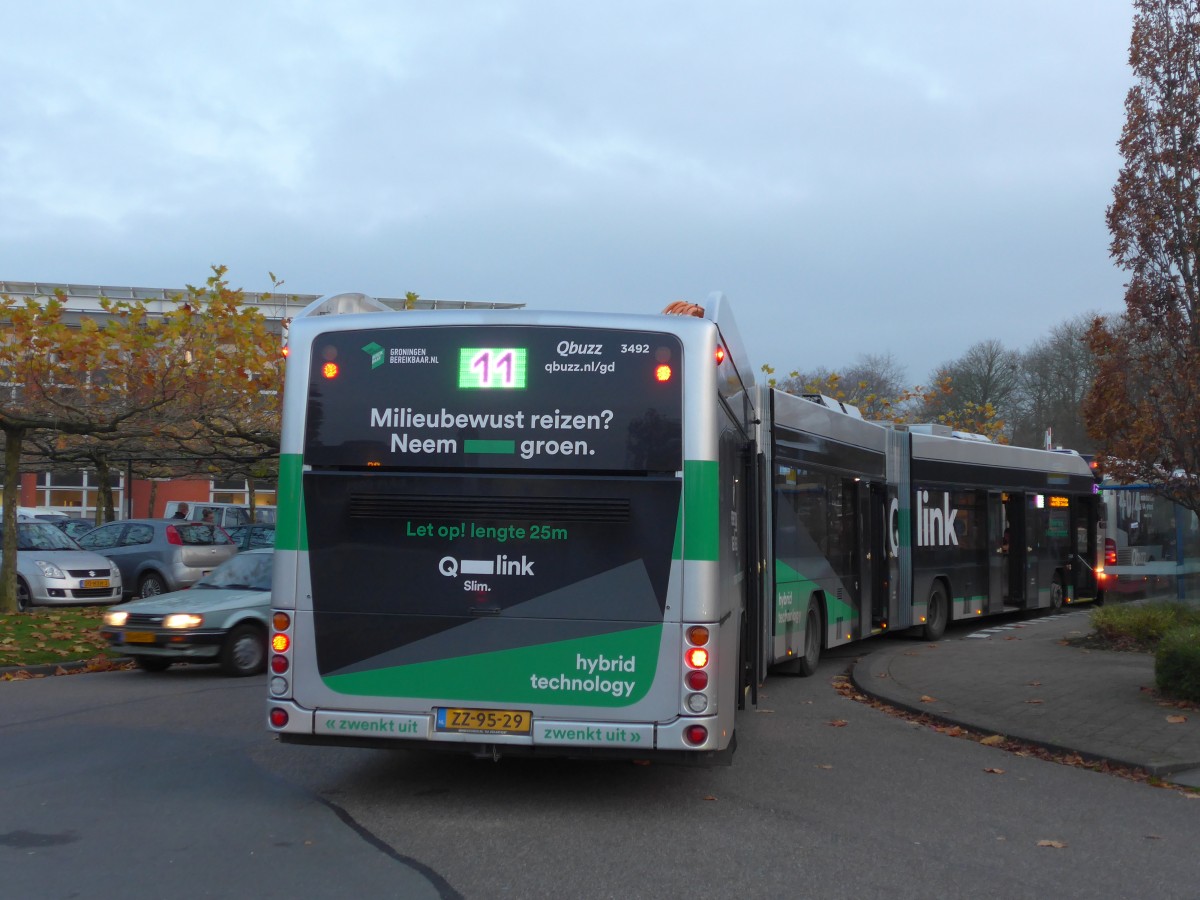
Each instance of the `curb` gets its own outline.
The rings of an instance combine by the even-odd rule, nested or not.
[[[49,663],[26,666],[10,666],[0,667],[0,678],[6,675],[15,675],[19,673],[25,673],[31,676],[53,676],[57,674],[59,669],[63,670],[63,674],[74,674],[80,672],[103,672],[117,670],[134,661],[129,657],[97,657],[90,660],[80,660],[56,663]],[[97,659],[103,659],[105,663],[103,668],[92,668]]]

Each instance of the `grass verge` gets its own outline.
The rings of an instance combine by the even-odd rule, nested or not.
[[[100,638],[98,633],[105,607],[96,606],[65,608],[36,608],[27,614],[0,615],[0,667],[31,666],[86,660],[95,658],[114,659],[117,655],[108,650],[107,643]]]

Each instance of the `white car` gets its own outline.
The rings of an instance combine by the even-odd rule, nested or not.
[[[143,670],[154,672],[166,670],[174,662],[218,663],[225,675],[244,676],[264,671],[266,663],[268,623],[271,610],[271,582],[273,550],[250,550],[230,558],[188,589],[137,599],[113,607],[106,612],[100,634],[107,640],[111,649],[128,656]]]
[[[120,570],[111,560],[97,553],[83,549],[60,529],[50,523],[18,521],[17,581],[17,609],[24,612],[34,606],[70,606],[120,603],[123,587]]]

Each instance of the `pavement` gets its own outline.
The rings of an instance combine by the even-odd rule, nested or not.
[[[859,691],[890,704],[988,735],[995,734],[1096,761],[1145,770],[1147,774],[1175,784],[1200,788],[1200,710],[1165,705],[1154,691],[1154,660],[1152,654],[1088,649],[1072,646],[1066,641],[1091,633],[1088,607],[1080,607],[1057,615],[993,624],[981,620],[978,631],[958,631],[936,643],[913,643],[893,638],[855,662],[850,675]]]

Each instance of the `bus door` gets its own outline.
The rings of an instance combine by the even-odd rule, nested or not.
[[[861,582],[859,528],[859,483],[857,479],[841,478],[840,503],[834,504],[831,510],[830,533],[830,562],[834,565],[841,586],[837,591],[836,611],[833,617],[841,634],[852,634],[854,639],[870,635],[868,624],[863,621]]]
[[[989,492],[987,502],[987,545],[989,554],[988,571],[988,613],[1000,612],[1009,603],[1009,586],[1008,555],[1010,551],[1005,535],[1006,522],[1003,495],[998,492]]]
[[[870,626],[871,633],[878,632],[889,625],[889,600],[892,581],[889,570],[890,564],[887,547],[887,530],[890,526],[886,485],[874,483],[870,485],[868,525],[864,532],[869,542],[868,555],[868,586],[871,621]]]
[[[1071,601],[1096,597],[1097,586],[1095,566],[1098,558],[1097,502],[1094,497],[1073,496],[1070,501],[1070,532],[1073,542],[1073,550],[1070,562],[1071,579],[1068,587]]]
[[[1030,553],[1035,544],[1030,544],[1026,521],[1035,517],[1027,517],[1025,503],[1026,495],[1022,493],[1007,493],[1003,495],[1004,527],[1002,534],[1002,545],[1007,562],[1004,567],[1007,579],[1007,601],[1009,606],[1025,608],[1030,606],[1030,575],[1032,575],[1033,599],[1036,600],[1036,569],[1030,570],[1029,559],[1032,554],[1036,566],[1036,554]]]

